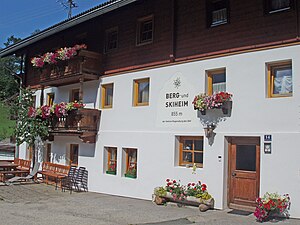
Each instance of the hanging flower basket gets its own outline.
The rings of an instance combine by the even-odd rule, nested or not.
[[[228,115],[232,108],[232,101],[225,101],[222,105],[222,111],[224,115]]]

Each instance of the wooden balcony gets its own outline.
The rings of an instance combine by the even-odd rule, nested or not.
[[[79,110],[74,110],[70,112],[68,116],[60,118],[54,118],[51,123],[49,130],[50,135],[55,136],[78,136],[83,142],[90,143],[95,143],[98,130],[98,125],[100,118],[101,111],[96,109],[77,109]]]
[[[97,53],[85,50],[80,50],[78,54],[72,58],[64,61],[60,61],[56,64],[49,65],[45,65],[42,69],[33,69],[33,73],[40,77],[40,84],[46,86],[61,86],[80,82],[80,80],[83,81],[97,80],[101,72],[101,55]]]

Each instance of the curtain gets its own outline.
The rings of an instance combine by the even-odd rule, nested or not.
[[[286,8],[290,7],[290,0],[272,0],[271,3],[271,8],[272,10],[276,10],[284,8]]]
[[[213,93],[218,92],[225,92],[226,90],[226,82],[220,82],[222,83],[217,83],[213,84]]]
[[[274,80],[274,94],[283,94],[292,93],[292,76],[283,76],[281,77],[275,77]]]

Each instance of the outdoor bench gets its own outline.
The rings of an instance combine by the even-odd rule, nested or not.
[[[42,167],[42,171],[37,172],[40,174],[41,174],[46,184],[49,184],[50,181],[54,179],[56,187],[57,190],[58,182],[60,187],[61,185],[61,180],[67,176],[70,169],[70,166],[58,164],[56,164],[48,162],[43,162]]]
[[[16,170],[23,171],[27,172],[28,173],[30,172],[31,162],[31,160],[28,160],[16,158],[14,160],[14,164],[18,165],[18,168],[17,166]]]

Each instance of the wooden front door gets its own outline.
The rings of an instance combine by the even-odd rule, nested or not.
[[[229,207],[239,209],[253,210],[255,205],[255,201],[258,196],[259,198],[260,172],[260,138],[252,137],[233,137],[229,139],[229,167],[228,182],[229,190],[228,188]]]

